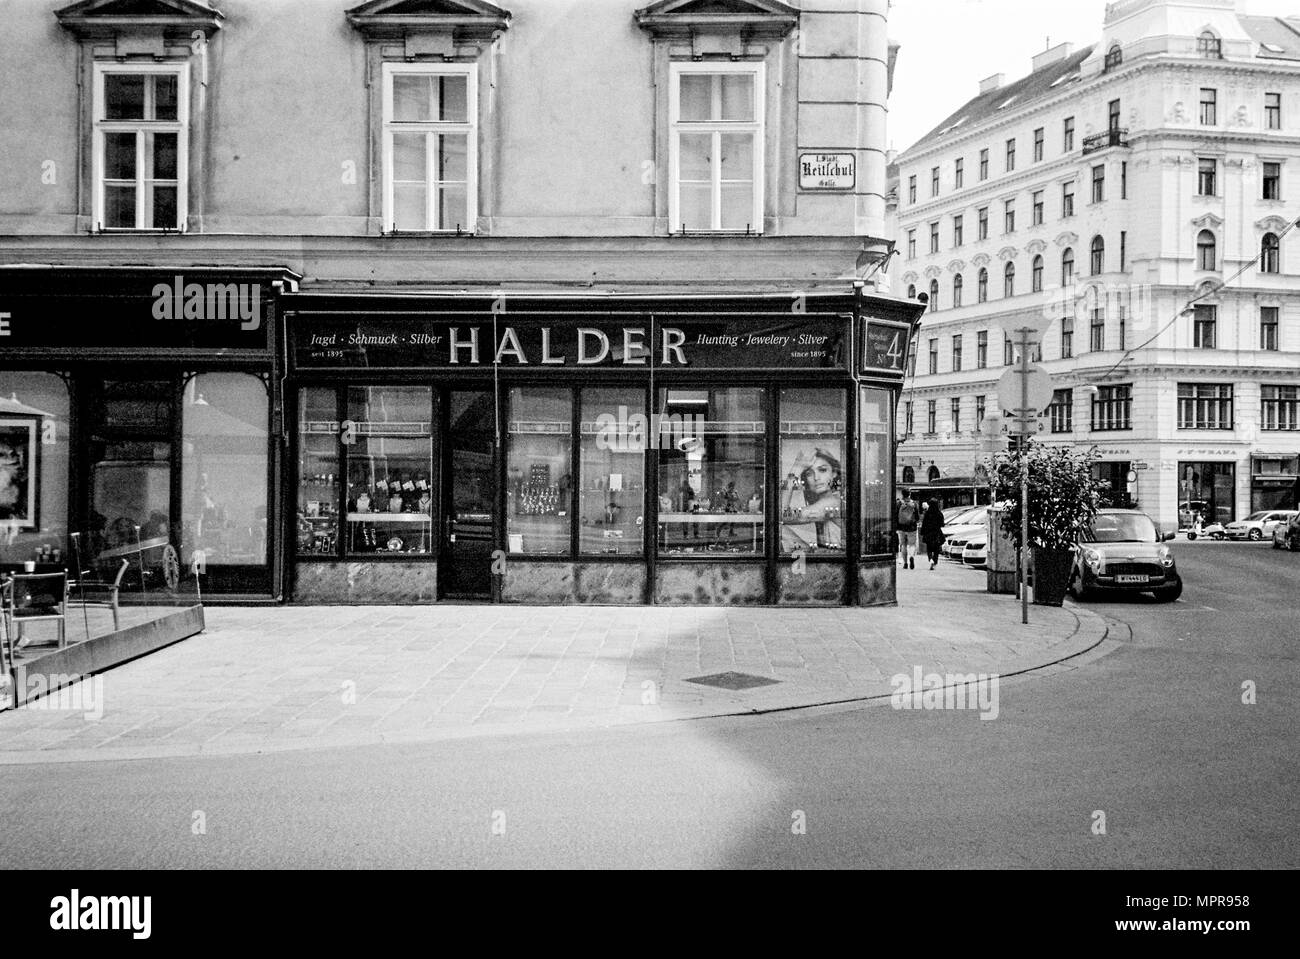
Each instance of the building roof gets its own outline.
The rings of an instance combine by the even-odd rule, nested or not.
[[[1292,17],[1286,18],[1242,15],[1237,18],[1252,40],[1260,44],[1259,58],[1293,61],[1300,61],[1300,18]]]
[[[1090,45],[1061,60],[1051,63],[1021,79],[981,94],[966,103],[905,151],[911,153],[950,132],[956,132],[968,126],[975,126],[995,116],[1001,108],[1014,107],[1019,110],[1035,101],[1056,93],[1066,83],[1079,74],[1080,67],[1095,48]]]

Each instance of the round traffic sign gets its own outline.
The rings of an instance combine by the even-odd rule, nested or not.
[[[1030,364],[1027,374],[1022,374],[1019,368],[1009,368],[1003,374],[998,383],[998,401],[1001,409],[1015,413],[1033,415],[1043,410],[1051,403],[1053,391],[1052,382],[1048,373],[1042,367]],[[1023,391],[1022,380],[1026,375],[1028,379],[1027,388],[1028,409],[1021,411]]]

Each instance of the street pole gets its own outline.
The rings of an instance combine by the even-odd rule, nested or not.
[[[1022,624],[1028,624],[1028,597],[1027,593],[1029,546],[1029,483],[1027,449],[1029,438],[1028,420],[1029,412],[1028,388],[1029,372],[1028,346],[1030,330],[1025,327],[1018,331],[1020,335],[1021,361],[1020,365],[1021,381],[1020,426],[1021,492],[1022,517],[1021,522],[1021,549],[1020,564],[1021,576]]]

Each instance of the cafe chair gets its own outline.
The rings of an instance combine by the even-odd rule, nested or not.
[[[119,592],[124,575],[130,565],[129,560],[123,558],[112,583],[91,581],[87,579],[92,571],[83,571],[80,579],[69,584],[70,590],[75,591],[76,599],[71,601],[82,608],[90,607],[110,609],[112,615],[114,632],[119,631]]]
[[[60,573],[14,574],[4,583],[0,599],[11,658],[15,649],[23,647],[23,632],[26,624],[37,621],[57,621],[57,644],[60,649],[66,646],[67,573]]]

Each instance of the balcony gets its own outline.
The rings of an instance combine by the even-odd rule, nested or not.
[[[1128,133],[1127,129],[1116,128],[1099,134],[1085,137],[1082,142],[1082,154],[1086,156],[1092,153],[1112,147],[1128,147]]]

